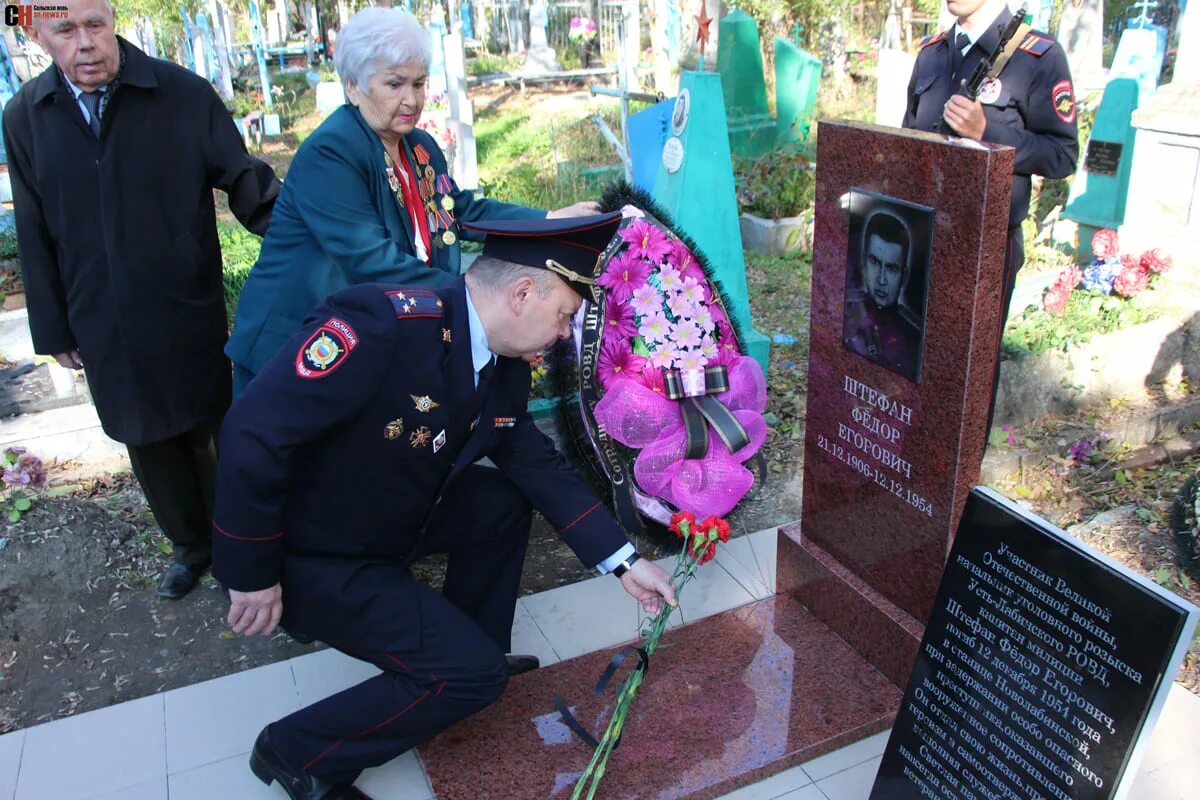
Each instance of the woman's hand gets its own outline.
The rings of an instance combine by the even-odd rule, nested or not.
[[[582,201],[569,206],[547,212],[546,219],[566,218],[593,215],[601,213],[598,203],[594,201]]]

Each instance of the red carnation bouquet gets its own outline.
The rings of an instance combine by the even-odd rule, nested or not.
[[[698,523],[694,514],[680,511],[672,516],[668,530],[684,540],[676,562],[671,581],[677,600],[685,585],[693,578],[698,567],[715,557],[718,544],[728,542],[731,530],[727,520],[710,515]],[[589,763],[576,783],[570,800],[593,799],[605,771],[609,757],[620,738],[630,707],[643,679],[645,669],[639,668],[632,671],[619,688],[613,713]],[[670,616],[675,609],[665,605],[643,632],[639,649],[643,658],[648,658],[657,648]]]

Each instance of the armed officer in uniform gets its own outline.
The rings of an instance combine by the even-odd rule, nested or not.
[[[1073,174],[1078,156],[1076,105],[1065,50],[1051,36],[1022,27],[1013,38],[1011,54],[1001,71],[985,80],[976,101],[958,93],[962,82],[973,74],[980,61],[996,50],[1001,31],[1012,17],[1004,0],[947,0],[947,9],[958,18],[955,26],[922,44],[908,88],[908,104],[902,127],[927,131],[936,131],[942,118],[961,137],[1011,146],[1016,149],[1006,252],[1001,325],[1006,317],[1016,275],[1025,260],[1021,226],[1029,210],[1032,175],[1058,179]]]
[[[317,639],[383,670],[382,674],[270,724],[258,735],[250,767],[263,782],[278,781],[294,800],[366,797],[352,785],[363,769],[387,762],[496,700],[512,674],[537,666],[536,658],[507,656],[533,505],[550,521],[584,564],[614,574],[649,614],[676,601],[666,572],[638,556],[612,517],[527,414],[531,357],[569,333],[572,318],[591,289],[593,269],[621,220],[618,213],[568,219],[480,222],[474,226],[487,237],[483,254],[464,277],[435,290],[363,283],[329,297],[235,402],[224,423],[214,526],[214,573],[230,591],[229,622],[239,634],[269,634],[278,624],[297,637]],[[440,594],[417,582],[408,567],[431,552],[449,554],[444,588]],[[474,463],[486,455],[499,469]]]

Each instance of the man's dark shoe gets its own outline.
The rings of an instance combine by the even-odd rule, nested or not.
[[[538,657],[530,655],[507,655],[508,673],[510,677],[534,670],[539,668],[540,664]]]
[[[164,575],[157,590],[158,596],[174,600],[182,598],[196,587],[205,569],[201,567],[191,567],[177,563],[172,565]]]
[[[372,800],[369,796],[351,785],[337,785],[329,784],[288,765],[269,739],[269,726],[260,732],[250,756],[250,769],[267,786],[276,780],[292,800]]]

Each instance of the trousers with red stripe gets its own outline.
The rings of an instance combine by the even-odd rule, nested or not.
[[[452,483],[422,537],[417,552],[404,561],[286,555],[283,580],[284,628],[294,634],[320,640],[351,656],[374,664],[382,673],[271,723],[271,738],[289,764],[329,783],[351,784],[364,769],[385,763],[496,701],[508,681],[506,657],[531,521],[530,505],[499,470],[474,465]],[[443,591],[438,592],[418,582],[407,565],[434,552],[449,555]]]

